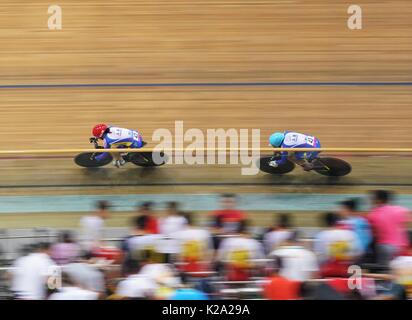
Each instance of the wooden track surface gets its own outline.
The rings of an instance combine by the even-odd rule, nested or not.
[[[47,9],[53,2],[42,0],[2,0],[0,4],[1,74],[0,84],[51,82],[77,83],[82,82],[124,82],[264,81],[282,80],[297,81],[412,81],[412,59],[412,2],[408,0],[361,0],[357,1],[303,0],[258,0],[254,1],[234,0],[107,0],[61,0],[57,2],[63,10],[63,30],[50,32],[47,28]],[[355,3],[362,7],[364,16],[363,31],[352,31],[347,28],[348,6]]]
[[[366,0],[356,2],[364,9],[364,30],[352,31],[347,28],[347,8],[353,2],[319,0],[285,1],[195,0],[143,1],[63,0],[58,3],[63,8],[63,31],[47,30],[47,9],[50,3],[45,1],[2,0],[0,4],[0,85],[26,84],[115,83],[158,83],[296,81],[412,81],[412,2],[405,0],[382,1]],[[2,136],[1,149],[87,148],[92,124],[103,122],[139,129],[150,143],[153,131],[159,128],[174,129],[174,120],[183,120],[186,128],[256,128],[261,129],[261,143],[266,146],[267,135],[274,130],[295,130],[310,133],[319,137],[324,147],[411,147],[410,136],[412,125],[412,87],[296,87],[156,88],[0,89],[0,130]],[[1,183],[44,184],[53,181],[65,183],[110,179],[126,179],[131,169],[118,172],[111,178],[106,176],[85,177],[84,172],[69,161],[14,161],[4,160],[0,162]],[[366,181],[408,181],[409,161],[401,160],[392,167],[380,162],[376,167],[364,162],[350,179]],[[185,167],[159,171],[165,176],[152,176],[144,178],[153,181],[156,177],[170,182],[188,179],[197,181],[210,179],[208,169],[189,169]],[[239,180],[238,171],[219,168],[211,171],[223,180]],[[393,171],[394,166],[403,170]]]
[[[205,132],[209,128],[261,129],[261,144],[266,147],[268,135],[275,130],[295,130],[310,133],[319,137],[324,147],[412,147],[409,135],[412,131],[412,92],[411,88],[327,88],[205,89],[112,89],[55,89],[15,90],[1,92],[4,99],[0,113],[0,127],[3,132],[9,133],[8,138],[2,140],[2,149],[89,148],[88,138],[91,134],[91,127],[96,123],[105,122],[131,128],[135,128],[142,132],[144,138],[150,143],[153,131],[160,128],[170,129],[173,133],[176,120],[183,120],[185,129],[198,128]]]
[[[409,188],[412,192],[412,171],[409,157],[369,157],[365,158],[348,157],[344,158],[352,164],[353,170],[350,175],[340,178],[330,178],[322,176],[314,172],[307,173],[298,167],[292,172],[283,176],[272,175],[260,172],[256,175],[241,175],[241,167],[247,168],[251,165],[168,165],[156,168],[143,168],[137,167],[130,163],[120,169],[114,168],[110,166],[90,169],[77,167],[71,159],[6,160],[1,160],[0,179],[0,192],[9,192],[28,187],[39,190],[43,188],[45,193],[53,193],[50,189],[78,188],[82,192],[88,193],[96,188],[107,187],[109,193],[127,193],[125,186],[137,193],[152,193],[157,188],[161,188],[167,192],[172,192],[175,187],[182,187],[191,188],[193,192],[225,188],[235,191],[240,187],[255,187],[249,192],[278,192],[288,186],[287,192],[292,192],[300,189],[306,192],[320,192],[333,193],[333,188],[337,187],[348,192],[354,188],[375,188],[379,186],[386,186],[392,188]]]
[[[47,9],[50,3],[43,1],[4,0],[0,4],[0,62],[1,70],[0,85],[20,84],[93,83],[130,83],[272,81],[412,81],[412,1],[360,1],[364,16],[363,30],[349,30],[346,26],[348,1],[307,0],[303,1],[262,1],[249,2],[237,0],[190,1],[180,0],[124,1],[72,0],[59,2],[63,12],[63,30],[51,31],[47,29]],[[173,128],[174,120],[184,120],[186,128],[262,128],[262,144],[270,132],[276,129],[294,129],[318,135],[324,146],[336,147],[345,146],[410,146],[412,92],[409,87],[384,88],[378,87],[352,88],[322,87],[211,88],[142,88],[116,89],[96,88],[70,89],[2,90],[0,104],[0,127],[9,137],[2,140],[2,149],[78,147],[85,146],[92,124],[102,121],[140,129],[149,142],[155,128]]]

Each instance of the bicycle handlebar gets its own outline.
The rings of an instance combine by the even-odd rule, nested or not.
[[[94,137],[91,137],[89,140],[89,142],[94,144],[95,149],[98,149],[99,148],[98,139]]]

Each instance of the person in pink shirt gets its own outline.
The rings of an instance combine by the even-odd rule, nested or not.
[[[78,258],[80,254],[80,246],[74,241],[71,233],[67,231],[63,231],[59,237],[59,241],[52,246],[51,251],[51,258],[59,265],[64,265],[72,262]]]
[[[372,227],[376,245],[376,254],[377,262],[383,267],[387,267],[392,259],[400,254],[407,249],[409,245],[407,224],[410,220],[410,213],[408,209],[400,206],[391,205],[392,196],[391,192],[383,190],[377,190],[372,192],[372,196],[373,208],[368,215],[368,219]]]

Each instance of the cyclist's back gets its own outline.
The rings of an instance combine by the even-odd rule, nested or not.
[[[318,139],[316,137],[307,135],[301,133],[289,131],[285,131],[285,137],[281,147],[284,148],[315,148],[315,145],[318,143]]]
[[[136,131],[124,128],[116,127],[109,127],[109,132],[103,136],[104,146],[106,148],[115,147],[119,147],[123,146],[126,147],[130,147],[134,144],[137,144],[141,139],[139,133]]]

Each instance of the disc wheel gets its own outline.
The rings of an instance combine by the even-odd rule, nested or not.
[[[74,159],[74,162],[78,165],[82,167],[92,168],[101,167],[106,165],[110,163],[113,159],[111,155],[109,154],[103,159],[100,161],[98,161],[94,158],[98,155],[102,153],[80,153],[82,154],[78,154]]]
[[[273,174],[285,174],[290,172],[294,170],[295,166],[296,165],[292,162],[288,160],[283,164],[277,167],[273,167],[269,165],[270,160],[271,161],[272,157],[263,157],[258,160],[259,162],[259,166],[260,170],[266,173]]]
[[[350,173],[352,169],[351,165],[345,161],[337,158],[327,157],[323,158],[320,158],[316,160],[315,161],[315,166],[314,171],[322,175],[327,176],[337,177],[344,176]]]
[[[153,167],[160,166],[164,165],[167,161],[169,157],[162,152],[140,152],[138,153],[130,153],[129,156],[129,161],[138,166],[145,167]]]

